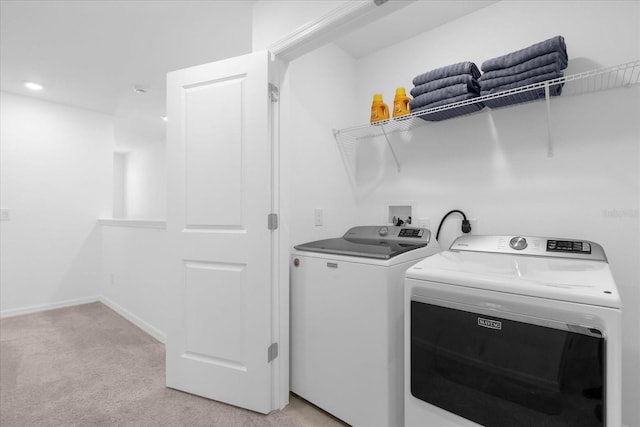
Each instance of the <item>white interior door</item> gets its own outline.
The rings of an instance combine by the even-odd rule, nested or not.
[[[167,225],[172,251],[172,269],[170,299],[170,320],[167,329],[166,354],[166,380],[169,387],[264,413],[273,409],[270,359],[274,356],[272,344],[272,242],[274,232],[268,229],[268,216],[272,210],[272,143],[270,135],[269,60],[267,51],[243,56],[169,73],[167,84],[168,122],[167,145],[168,205]]]

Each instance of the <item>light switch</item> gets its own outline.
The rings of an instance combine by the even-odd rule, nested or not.
[[[0,209],[0,220],[5,221],[11,220],[10,219],[10,213],[9,209]]]

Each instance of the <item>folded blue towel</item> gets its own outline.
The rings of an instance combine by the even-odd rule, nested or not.
[[[476,78],[480,77],[480,72],[475,64],[469,61],[450,65],[429,71],[419,75],[414,78],[413,81],[414,86],[418,86],[425,83],[432,81],[454,76],[464,74],[471,75]]]
[[[481,66],[482,71],[486,72],[499,69],[511,67],[522,63],[542,55],[554,52],[559,52],[567,61],[566,45],[563,36],[557,36],[532,45],[528,47],[508,54],[485,61]]]
[[[549,87],[550,96],[557,96],[561,95],[562,91],[563,83],[557,83],[555,84],[550,84]],[[527,97],[529,92],[534,93],[541,94],[544,98],[545,94],[544,87],[540,88],[534,89],[519,92],[512,96],[520,96]],[[488,91],[482,91],[480,95],[481,96],[496,94],[510,90],[508,89],[493,89]],[[486,100],[487,105],[492,100]]]
[[[525,72],[517,74],[487,79],[480,79],[478,80],[481,90],[490,90],[498,87],[515,83],[519,83],[520,86],[554,78],[562,77],[562,69],[559,68],[558,64],[554,63],[537,68],[529,70]],[[536,79],[539,77],[543,78],[543,80]],[[533,77],[534,81],[529,82]]]
[[[422,114],[418,117],[426,121],[440,121],[466,114],[468,114],[484,109],[484,104],[480,102],[470,104],[439,111]],[[423,106],[412,112],[427,110],[433,108],[471,99],[478,96],[474,94],[466,94],[447,99],[446,99]]]
[[[550,73],[539,75],[513,83],[501,85],[493,88],[489,90],[489,89],[482,88],[481,95],[491,94],[528,85],[558,78],[563,77],[563,71],[555,71]],[[560,85],[552,85],[555,87]]]
[[[457,96],[471,94],[475,96],[478,96],[480,92],[480,87],[475,79],[473,79],[468,83],[463,83],[449,86],[429,92],[420,95],[410,101],[409,105],[412,111],[415,109],[443,100],[450,99]]]
[[[479,81],[520,74],[549,65],[553,65],[557,66],[557,69],[565,69],[567,66],[567,58],[559,52],[554,52],[539,56],[511,67],[503,68],[483,73],[481,77],[477,79]]]
[[[414,110],[412,109],[411,113],[415,112],[446,105],[478,97],[480,95],[476,94],[469,93],[465,94],[443,99],[427,104],[418,107]]]
[[[463,115],[470,114],[482,110],[485,106],[481,103],[476,103],[458,107],[456,107],[451,109],[439,111],[431,113],[427,113],[418,117],[426,121],[441,121],[449,119]]]
[[[538,89],[532,90],[512,95],[508,95],[498,98],[482,101],[486,106],[491,108],[495,108],[527,102],[545,98],[545,92],[543,87]],[[550,86],[550,96],[559,96],[562,91],[562,85],[558,84],[559,85]]]
[[[416,97],[422,94],[440,89],[445,87],[454,85],[459,84],[473,84],[477,81],[474,77],[468,74],[462,74],[454,76],[431,81],[414,87],[410,92],[413,97]]]
[[[486,100],[483,101],[485,105],[491,108],[495,108],[520,103],[536,100],[541,98],[545,98],[545,91],[544,87],[535,89],[524,91],[512,95],[508,95],[498,98]],[[507,90],[532,84],[538,82],[532,82],[527,84],[517,83],[502,86],[489,90],[484,90],[481,92],[481,96],[503,92]],[[549,91],[550,96],[560,96],[562,92],[563,83],[556,83],[554,84],[550,84]],[[540,81],[550,80],[552,78],[543,78]]]

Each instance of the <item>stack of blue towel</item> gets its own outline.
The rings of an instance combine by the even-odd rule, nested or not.
[[[523,86],[563,77],[563,70],[567,67],[568,57],[565,42],[563,36],[557,36],[523,49],[483,62],[481,67],[483,74],[478,80],[481,90],[481,95],[488,95]],[[524,92],[518,95],[508,96],[485,101],[485,105],[493,108],[537,99],[545,96],[544,88]],[[550,95],[557,96],[561,94],[562,84],[550,85]]]
[[[478,83],[480,72],[475,64],[471,62],[461,62],[426,72],[417,76],[413,80],[414,87],[410,92],[413,97],[409,105],[412,113],[478,97],[480,93],[480,87]],[[475,103],[419,116],[428,121],[437,121],[477,111],[485,107],[482,103]]]

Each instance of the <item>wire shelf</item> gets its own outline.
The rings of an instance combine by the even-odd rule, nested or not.
[[[378,137],[385,137],[399,171],[400,166],[392,146],[389,141],[389,135],[399,132],[405,132],[417,127],[428,125],[432,121],[440,121],[464,115],[483,113],[485,107],[490,109],[503,108],[513,105],[546,99],[548,114],[550,109],[548,103],[552,92],[559,93],[565,97],[624,87],[630,87],[640,84],[640,59],[625,64],[579,73],[520,87],[497,93],[481,96],[471,99],[424,110],[413,112],[404,116],[333,131],[335,138],[339,145],[347,167],[351,172],[355,172],[355,159],[358,142]],[[549,150],[549,155],[553,154],[550,141]]]

